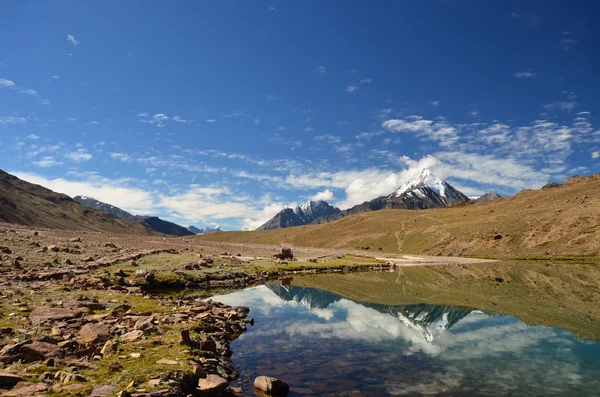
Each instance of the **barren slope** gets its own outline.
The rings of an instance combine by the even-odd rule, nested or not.
[[[288,244],[304,246],[365,249],[414,254],[512,256],[549,254],[556,255],[598,255],[600,251],[600,173],[592,176],[569,178],[566,183],[556,188],[523,191],[514,196],[491,202],[484,202],[447,208],[439,208],[428,210],[384,210],[350,216],[328,224],[304,226],[284,229],[248,232],[229,232],[197,237],[208,240],[253,243]]]
[[[0,222],[5,222],[42,227],[78,230],[100,231],[118,233],[128,233],[157,234],[140,225],[124,221],[108,213],[90,208],[78,203],[66,195],[57,193],[38,185],[29,183],[0,170]]]

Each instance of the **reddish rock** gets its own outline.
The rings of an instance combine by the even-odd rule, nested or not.
[[[111,335],[108,328],[102,324],[96,323],[87,323],[79,330],[77,339],[81,342],[88,344],[91,343],[95,343],[109,339]]]
[[[139,340],[143,335],[143,331],[139,330],[134,330],[129,332],[122,335],[121,337],[121,341],[126,342],[130,342]]]
[[[117,387],[115,386],[108,385],[104,385],[102,386],[98,386],[94,387],[89,397],[106,397],[110,395],[116,391]]]
[[[268,395],[277,396],[286,396],[289,392],[289,387],[287,383],[278,379],[272,377],[264,376],[260,376],[255,379],[254,384],[255,389],[261,390]]]
[[[29,317],[30,321],[35,325],[51,322],[68,320],[80,317],[83,314],[79,311],[70,309],[60,308],[43,307],[39,307],[32,311]]]
[[[204,378],[199,379],[198,386],[196,390],[197,394],[206,396],[213,395],[222,391],[227,387],[228,383],[225,379],[217,375],[211,374]]]
[[[60,358],[64,357],[64,350],[58,346],[50,343],[38,341],[34,341],[21,347],[18,355],[19,359],[25,362],[29,362],[40,361],[49,358]]]
[[[2,394],[2,397],[29,397],[44,396],[47,394],[43,393],[50,387],[46,383],[40,382],[42,383],[19,382],[9,391]]]
[[[0,387],[6,387],[11,388],[20,382],[24,380],[24,379],[17,375],[11,373],[5,372],[0,372]]]

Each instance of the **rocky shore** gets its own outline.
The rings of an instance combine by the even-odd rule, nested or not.
[[[361,263],[352,263],[336,252],[301,260],[275,258],[276,252],[257,252],[255,247],[231,246],[229,254],[221,246],[183,239],[113,235],[98,233],[37,229],[0,223],[0,397],[49,396],[132,396],[143,397],[240,395],[254,386],[274,395],[283,390],[279,380],[270,378],[242,379],[231,363],[230,343],[244,333],[253,322],[247,307],[231,307],[205,299],[215,290],[241,288],[296,274],[383,270],[394,266],[377,260],[356,258]]]

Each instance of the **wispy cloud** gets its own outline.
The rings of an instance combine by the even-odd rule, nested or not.
[[[316,70],[318,74],[323,75],[327,73],[327,68],[325,66],[321,65],[322,66],[318,66]]]
[[[144,123],[153,124],[160,128],[164,127],[164,121],[169,120],[168,116],[162,113],[158,113],[153,115],[149,118],[146,118],[150,116],[149,115],[148,113],[141,113],[137,116],[141,118],[139,121]]]
[[[67,38],[68,42],[72,44],[73,46],[77,46],[80,42],[76,40],[74,36],[70,34],[67,34]]]
[[[172,119],[173,121],[183,123],[191,124],[193,122],[190,120],[185,120],[178,116],[173,116]]]
[[[28,95],[37,96],[38,92],[32,89],[22,89],[24,90],[19,90],[19,93],[22,93]]]
[[[209,123],[214,123],[218,120],[214,119],[206,119],[205,121]]]
[[[600,151],[593,151],[591,155],[592,159],[596,159],[600,158]]]
[[[132,160],[131,156],[128,155],[130,154],[125,153],[113,152],[111,153],[110,154],[111,158],[119,161],[126,162],[131,162]]]
[[[0,116],[0,124],[16,124],[25,123],[26,121],[26,119],[22,117],[6,116]]]
[[[441,101],[437,100],[433,101],[428,102],[435,108],[436,108],[441,105]]]
[[[30,134],[25,138],[27,139],[34,140],[38,140],[39,138],[39,136],[35,134]]]
[[[324,134],[324,135],[315,136],[313,140],[320,141],[321,141],[332,144],[336,144],[341,142],[341,137],[328,134]]]
[[[373,79],[371,78],[367,78],[360,80],[360,83],[363,84],[369,84],[373,82]]]
[[[359,90],[359,87],[354,85],[348,85],[350,86],[346,86],[345,91],[351,94]]]
[[[536,75],[535,71],[531,70],[533,69],[528,69],[526,70],[521,71],[514,73],[515,77],[520,78],[528,78],[535,77]]]
[[[58,161],[52,156],[46,156],[41,159],[41,160],[34,162],[34,164],[40,167],[45,168],[51,167],[63,164],[62,162]]]
[[[546,110],[556,110],[567,111],[569,112],[574,110],[577,105],[577,103],[572,101],[564,101],[560,102],[556,102],[543,105]]]
[[[277,101],[281,100],[281,97],[276,96],[271,94],[266,94],[266,96],[265,96],[268,101]]]
[[[79,163],[91,160],[93,156],[87,150],[83,149],[77,149],[79,150],[73,152],[67,153],[65,157],[70,160],[70,161],[75,163]]]
[[[565,51],[569,51],[575,47],[578,43],[578,41],[572,37],[572,36],[571,32],[567,31],[562,32],[562,37],[559,43],[560,47]]]
[[[383,128],[389,131],[396,132],[411,132],[430,140],[438,141],[443,146],[450,146],[458,140],[458,132],[456,128],[448,123],[442,117],[435,120],[428,120],[424,119],[420,116],[410,116],[405,119],[393,119],[385,121],[382,125]]]
[[[0,87],[5,87],[3,88],[11,87],[15,87],[16,83],[15,85],[14,81],[3,78],[0,78]]]

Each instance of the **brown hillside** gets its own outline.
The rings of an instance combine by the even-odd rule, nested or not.
[[[202,236],[197,238],[221,241],[253,243],[288,244],[304,246],[363,249],[415,254],[452,255],[512,256],[531,255],[600,255],[600,173],[591,176],[570,178],[564,184],[554,188],[522,191],[516,195],[491,202],[483,202],[458,207],[423,210],[384,210],[350,216],[328,224],[304,226],[283,229],[247,232],[231,232]]]
[[[57,193],[38,185],[29,183],[0,170],[0,222],[16,223],[24,225],[51,228],[98,231],[117,233],[134,233],[151,234],[149,230],[139,225],[127,222],[105,212],[89,208],[78,203],[66,195]]]

